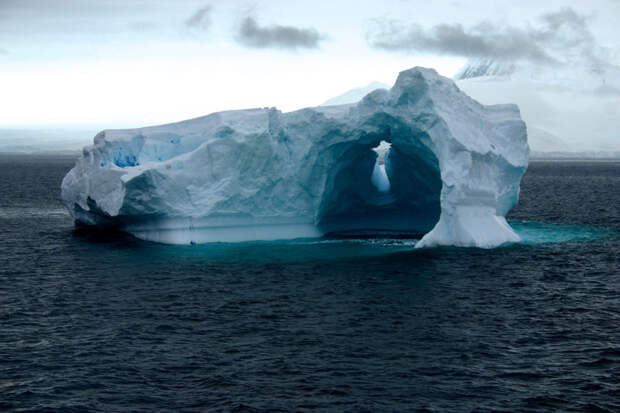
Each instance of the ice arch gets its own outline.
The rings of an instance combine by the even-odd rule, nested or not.
[[[423,133],[407,127],[394,118],[384,117],[380,120],[374,120],[382,127],[374,133],[353,132],[357,139],[346,143],[344,148],[335,152],[337,157],[333,162],[318,212],[318,225],[322,232],[332,232],[362,230],[381,230],[406,231],[423,234],[431,230],[439,219],[440,207],[441,177],[437,158],[429,148],[425,146]],[[372,150],[380,141],[392,144],[384,157],[385,178],[381,177],[382,171],[379,167],[377,154]],[[388,181],[389,190],[382,191],[373,180],[373,175],[379,175],[378,179],[384,179]]]
[[[519,240],[503,217],[517,201],[520,180],[527,166],[528,149],[525,126],[515,105],[482,106],[461,92],[452,82],[429,69],[416,68],[401,72],[392,89],[373,91],[357,104],[309,108],[286,113],[270,108],[222,112],[173,124],[138,129],[102,131],[62,182],[62,197],[77,224],[113,227],[150,241],[178,243],[272,239],[318,236],[333,231],[364,229],[410,230],[426,234],[418,246],[443,245],[490,247]],[[384,162],[389,185],[387,193],[373,184],[373,173],[376,169],[376,154],[371,149],[382,141],[392,143]]]

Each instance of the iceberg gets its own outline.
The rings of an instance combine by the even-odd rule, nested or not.
[[[392,88],[374,90],[357,103],[309,108],[285,113],[273,108],[226,111],[167,125],[121,130],[106,130],[98,133],[62,181],[61,195],[76,224],[117,229],[144,240],[174,244],[286,239],[323,236],[327,233],[365,230],[404,231],[425,234],[415,247],[442,245],[489,248],[520,240],[504,218],[518,200],[520,181],[527,167],[529,150],[525,125],[515,104],[484,106],[460,91],[453,81],[429,69],[418,67],[401,72]],[[392,144],[380,163],[374,148],[386,142]]]

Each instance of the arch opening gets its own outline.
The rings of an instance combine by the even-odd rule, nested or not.
[[[334,160],[334,171],[328,176],[318,218],[319,227],[322,232],[333,235],[352,234],[394,233],[403,236],[419,237],[432,229],[439,219],[440,209],[441,177],[437,158],[424,142],[426,137],[423,132],[401,127],[397,124],[378,133],[370,134],[361,133],[360,139],[348,142],[338,150],[339,155]]]
[[[385,158],[391,147],[391,143],[382,140],[377,146],[371,149],[377,154],[375,165],[371,177],[371,181],[378,191],[380,193],[385,194],[389,194],[391,190],[391,186],[389,178],[387,175],[385,167]]]

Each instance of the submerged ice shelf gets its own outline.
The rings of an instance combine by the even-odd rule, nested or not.
[[[62,197],[77,225],[112,227],[150,241],[179,244],[316,237],[332,232],[362,230],[413,231],[425,235],[416,246],[452,245],[489,248],[520,239],[503,217],[518,201],[520,180],[527,166],[528,150],[526,130],[516,105],[483,106],[460,91],[453,82],[430,69],[415,68],[401,72],[393,88],[373,91],[356,104],[318,107],[283,113],[274,108],[229,111],[172,124],[137,129],[101,131],[95,138],[94,145],[84,148],[82,157],[62,181]],[[391,145],[379,160],[374,150],[382,141]]]

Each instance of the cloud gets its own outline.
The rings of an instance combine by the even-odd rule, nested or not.
[[[517,27],[508,25],[500,26],[486,21],[467,27],[460,24],[440,24],[427,29],[416,23],[407,25],[399,21],[375,20],[367,34],[367,40],[372,47],[385,50],[412,53],[428,53],[457,56],[469,58],[488,58],[509,61],[525,60],[538,63],[553,64],[564,63],[577,56],[588,56],[595,61],[593,51],[597,48],[589,27],[589,18],[580,14],[569,8],[564,8],[556,12],[544,14],[539,18],[536,26]]]
[[[300,28],[289,26],[274,25],[260,27],[253,17],[247,16],[241,23],[237,36],[237,41],[244,46],[255,48],[272,48],[293,50],[302,49],[314,49],[319,47],[319,43],[324,37],[316,30],[312,28]]]
[[[0,54],[1,54],[5,55],[9,53],[8,50],[4,49],[5,48],[0,48]]]
[[[185,26],[189,28],[201,29],[204,30],[208,29],[211,23],[210,16],[211,11],[212,7],[209,5],[200,8],[193,13],[185,22]]]
[[[159,27],[156,23],[147,21],[136,21],[128,23],[128,28],[133,31],[141,32],[145,32],[152,31],[158,28]]]

